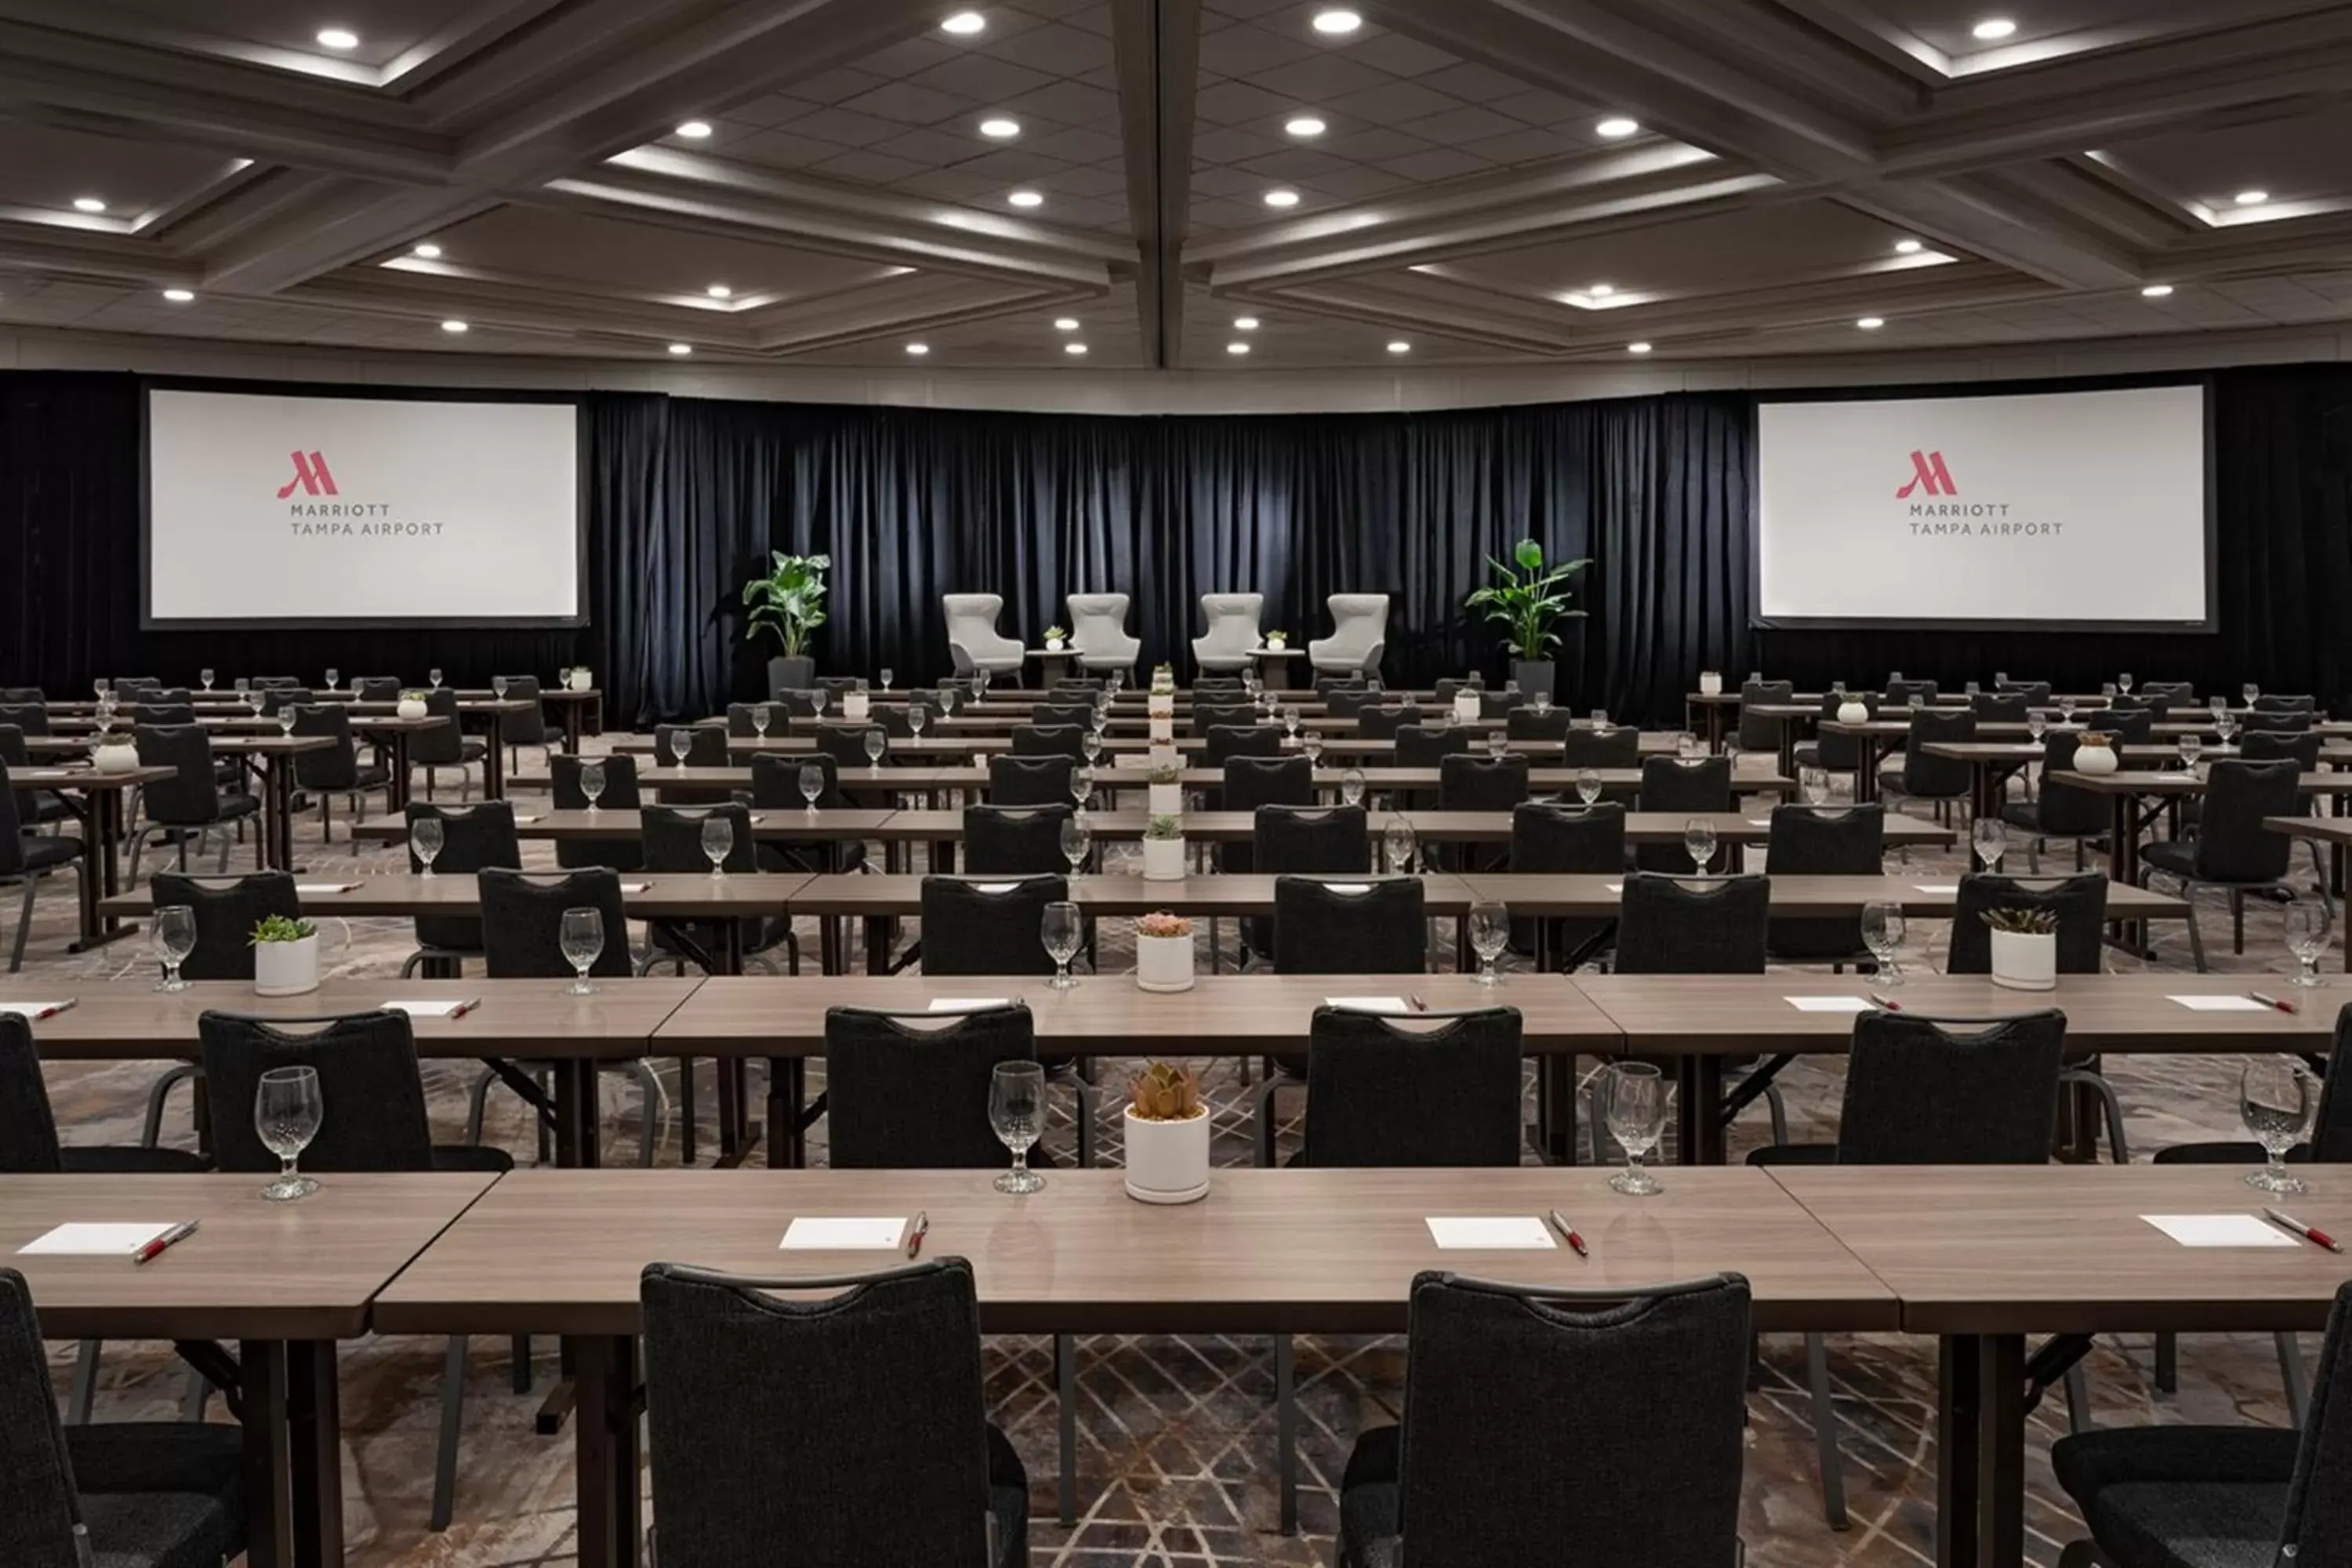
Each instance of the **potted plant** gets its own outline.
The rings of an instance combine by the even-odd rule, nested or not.
[[[1706,696],[1721,695],[1723,688],[1722,674],[1718,671],[1702,671],[1698,678],[1700,694]]]
[[[316,925],[306,920],[274,914],[257,923],[249,939],[255,953],[255,993],[260,996],[279,996],[307,994],[320,987]]]
[[[1210,1114],[1200,1095],[1197,1078],[1191,1070],[1154,1060],[1138,1073],[1125,1113],[1126,1188],[1130,1196],[1143,1202],[1168,1205],[1191,1203],[1206,1195],[1209,1187]]]
[[[1173,764],[1152,765],[1147,770],[1148,810],[1153,816],[1179,816],[1183,809],[1181,766]]]
[[[1154,666],[1149,695],[1172,698],[1176,689],[1175,676],[1172,665],[1164,662]]]
[[[1180,753],[1173,742],[1171,720],[1171,734],[1168,736],[1154,736],[1146,752],[1147,768],[1181,767]]]
[[[1853,725],[1867,722],[1871,717],[1869,706],[1859,695],[1852,693],[1841,693],[1842,698],[1836,711],[1837,721],[1843,724]]]
[[[1191,990],[1194,984],[1194,952],[1190,921],[1165,911],[1141,915],[1135,923],[1138,987],[1148,992],[1171,993]]]
[[[2044,909],[2004,908],[1986,910],[1982,917],[1990,930],[1991,978],[1996,984],[2008,988],[2034,991],[2051,991],[2056,986],[2056,935],[2059,920],[2055,911]]]
[[[568,689],[576,691],[585,691],[593,689],[592,672],[586,666],[574,666],[569,673],[566,682]]]
[[[772,572],[744,584],[741,602],[750,608],[747,640],[755,640],[763,629],[777,639],[782,653],[769,661],[769,693],[772,699],[782,691],[807,689],[814,680],[814,662],[807,651],[814,630],[825,623],[824,574],[831,568],[828,555],[799,556],[773,551]]]
[[[106,727],[100,729],[94,737],[91,749],[91,763],[96,772],[107,774],[124,773],[135,771],[140,765],[139,754],[133,736],[129,732],[113,729],[110,720],[102,721]]]
[[[1186,875],[1186,842],[1181,816],[1171,814],[1155,814],[1150,817],[1143,838],[1144,879],[1148,880],[1182,880]]]
[[[1265,634],[1265,644],[1270,649],[1280,650],[1286,647],[1286,632],[1280,630],[1274,630]]]
[[[395,716],[403,720],[418,720],[426,717],[429,712],[425,692],[420,689],[408,689],[401,691],[395,706]]]
[[[1483,610],[1488,619],[1505,625],[1514,661],[1511,671],[1523,692],[1556,692],[1556,671],[1547,651],[1560,642],[1553,625],[1560,619],[1582,617],[1586,612],[1575,607],[1568,580],[1590,563],[1586,558],[1547,567],[1541,544],[1530,538],[1522,540],[1514,550],[1514,565],[1487,558],[1500,581],[1473,592],[1464,607]]]
[[[2074,769],[2082,773],[2099,775],[2112,774],[2118,771],[2119,760],[2114,748],[2112,732],[2086,731],[2080,737],[2074,760]]]
[[[1067,635],[1066,629],[1057,625],[1047,626],[1045,633],[1045,646],[1047,651],[1054,652],[1064,651]]]

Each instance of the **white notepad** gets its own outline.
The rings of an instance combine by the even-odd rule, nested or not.
[[[412,1017],[448,1017],[458,1009],[470,1006],[475,999],[456,998],[452,999],[396,999],[381,1004],[383,1009],[402,1012]]]
[[[1916,890],[1927,894],[1943,896],[1956,896],[1960,889],[1958,884],[1915,884]]]
[[[650,890],[653,883],[643,881],[625,882],[621,884],[621,890],[625,894],[641,894]]]
[[[903,1216],[798,1216],[792,1221],[779,1246],[782,1250],[897,1250],[902,1246],[908,1220]]]
[[[512,820],[518,825],[522,825],[534,823],[541,819],[541,814],[517,814]]]
[[[1614,894],[1622,894],[1623,890],[1623,882],[1609,882],[1604,884],[1605,890]]]
[[[1806,996],[1788,996],[1784,998],[1789,1004],[1800,1011],[1811,1013],[1844,1013],[1858,1014],[1873,1010],[1874,1005],[1865,998],[1840,995],[1810,995]]]
[[[340,894],[356,890],[361,884],[354,882],[318,882],[314,883],[298,883],[296,889],[298,896],[326,895]]]
[[[1442,1249],[1552,1249],[1556,1244],[1541,1219],[1531,1216],[1425,1216],[1425,1222],[1436,1246]]]
[[[932,999],[928,1003],[928,1010],[934,1012],[963,1012],[1010,1005],[1010,999],[1003,997],[940,997]]]
[[[2168,1000],[2189,1010],[2204,1012],[2271,1012],[2276,1010],[2242,994],[2170,994]]]
[[[1016,882],[990,882],[974,884],[977,890],[993,896],[1000,896],[1015,890],[1020,885]]]
[[[0,1014],[15,1015],[31,1020],[37,1020],[73,1006],[76,999],[65,998],[53,1001],[13,1001],[0,1002]]]
[[[1404,1014],[1410,1011],[1405,998],[1392,995],[1338,996],[1324,997],[1324,1004],[1328,1006],[1360,1011],[1390,1014]]]
[[[175,1221],[157,1223],[70,1223],[60,1225],[20,1248],[20,1255],[81,1256],[129,1256],[173,1227]]]
[[[2294,1247],[2300,1245],[2296,1238],[2256,1215],[2239,1213],[2147,1215],[2141,1217],[2186,1247]]]

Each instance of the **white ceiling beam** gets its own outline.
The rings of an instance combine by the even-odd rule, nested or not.
[[[1889,182],[1842,193],[1836,198],[1843,205],[1957,249],[1993,260],[2059,287],[2098,289],[2120,287],[2136,281],[2141,273],[2136,250],[2052,212],[1984,176],[1969,175],[1937,181]]]

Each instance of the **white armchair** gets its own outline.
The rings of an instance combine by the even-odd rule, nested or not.
[[[1023,667],[1024,653],[1020,640],[1002,636],[995,626],[1003,607],[1003,597],[995,594],[952,594],[941,595],[954,672],[967,676],[983,668],[992,676],[1008,675],[1017,677]]]
[[[1140,652],[1140,642],[1124,628],[1130,598],[1126,594],[1073,595],[1066,595],[1066,607],[1071,619],[1071,646],[1082,668],[1092,670],[1131,670]]]
[[[1317,672],[1328,674],[1377,673],[1383,654],[1390,598],[1386,594],[1332,595],[1326,599],[1333,622],[1332,636],[1309,642],[1308,650],[1311,666]]]
[[[1226,674],[1240,671],[1249,667],[1254,650],[1259,646],[1263,595],[1252,594],[1204,594],[1200,601],[1206,623],[1205,635],[1192,640],[1198,669],[1205,673]]]

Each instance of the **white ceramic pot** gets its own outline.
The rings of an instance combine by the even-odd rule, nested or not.
[[[111,774],[123,773],[137,770],[141,763],[135,743],[128,738],[114,737],[96,746],[92,753],[92,763],[97,773]]]
[[[428,715],[428,707],[425,700],[415,698],[402,698],[396,702],[395,710],[396,717],[403,720],[421,720]]]
[[[1194,984],[1194,947],[1192,936],[1154,936],[1139,933],[1136,937],[1137,964],[1136,976],[1139,988],[1148,992],[1171,993],[1191,990]]]
[[[1180,753],[1171,739],[1163,742],[1157,740],[1147,749],[1146,768],[1181,767]]]
[[[1990,931],[1991,974],[1994,984],[2007,988],[2033,991],[2053,991],[2056,984],[2056,934],[2025,933]]]
[[[1147,790],[1148,796],[1147,810],[1151,816],[1166,816],[1180,815],[1183,809],[1183,793],[1181,784],[1149,784]]]
[[[306,994],[319,989],[318,939],[315,934],[292,942],[264,942],[255,943],[255,994],[264,996],[282,996]]]
[[[1205,1196],[1210,1186],[1209,1163],[1211,1120],[1205,1106],[1193,1118],[1181,1121],[1158,1121],[1137,1119],[1130,1108],[1125,1114],[1126,1187],[1129,1196],[1150,1204],[1186,1204]]]
[[[1474,721],[1478,720],[1482,713],[1481,700],[1475,692],[1463,691],[1457,693],[1453,700],[1453,710],[1454,718],[1461,721]]]
[[[1143,876],[1146,880],[1182,880],[1186,875],[1186,841],[1180,837],[1173,839],[1147,839],[1143,841],[1144,868]]]
[[[1050,652],[1062,652],[1066,645],[1064,639],[1049,637],[1045,644],[1046,650]]]
[[[1278,634],[1267,637],[1266,647],[1271,649],[1281,650],[1286,647],[1286,637]]]
[[[1149,730],[1148,738],[1151,742],[1172,744],[1175,738],[1173,718],[1169,716],[1153,716],[1148,721]]]
[[[868,694],[852,691],[844,694],[842,699],[843,715],[846,720],[862,721],[870,717],[871,702]]]
[[[572,671],[569,680],[569,689],[585,691],[593,689],[592,672],[587,668],[576,668]]]
[[[2119,763],[2116,752],[2109,746],[2079,746],[2074,754],[2074,764],[2076,771],[2087,774],[2101,775],[2116,773],[2118,770]]]
[[[1706,671],[1699,675],[1699,689],[1701,694],[1710,696],[1719,695],[1723,689],[1722,677],[1719,671]]]
[[[1837,710],[1837,719],[1839,722],[1851,725],[1867,722],[1870,716],[1866,704],[1858,700],[1848,700],[1842,703]]]
[[[1174,699],[1172,691],[1163,691],[1156,689],[1147,699],[1147,716],[1152,719],[1172,719],[1174,711]]]

